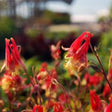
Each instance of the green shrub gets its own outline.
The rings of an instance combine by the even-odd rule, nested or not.
[[[14,35],[16,31],[16,27],[13,20],[9,18],[5,17],[2,17],[0,20],[0,43],[3,43],[1,44],[0,45],[0,50],[1,54],[4,54],[1,52],[3,52],[5,41],[4,43],[4,38],[7,38],[14,37]],[[2,55],[0,56],[2,57]]]
[[[112,31],[108,31],[110,32],[103,33],[101,39],[101,41],[99,45],[99,54],[105,68],[107,72],[108,70],[108,65],[110,54],[109,49],[112,49]]]

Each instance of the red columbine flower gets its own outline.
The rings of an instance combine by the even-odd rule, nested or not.
[[[110,103],[111,104],[107,105],[104,111],[105,112],[112,112],[112,99],[111,97]]]
[[[63,112],[64,108],[62,104],[59,102],[55,102],[54,107],[54,112]]]
[[[62,104],[66,104],[67,103],[68,104],[70,100],[70,98],[68,94],[66,93],[62,93],[61,95],[60,93],[58,100],[59,98],[59,100]]]
[[[100,83],[102,79],[102,76],[101,78],[100,73],[95,73],[94,75],[90,77],[90,85],[97,86],[99,83],[100,85]]]
[[[102,112],[103,108],[103,106],[101,102],[100,97],[96,94],[94,90],[91,90],[90,93],[90,99],[92,108],[94,112]]]
[[[22,91],[25,87],[26,89],[25,80],[26,79],[23,79],[20,77],[21,76],[13,72],[12,73],[8,71],[6,71],[3,78],[1,80],[1,85],[2,89],[6,91],[11,91],[9,90],[13,91],[11,90],[16,91]]]
[[[25,66],[22,61],[20,57],[20,52],[13,38],[9,39],[5,39],[6,46],[6,50],[5,53],[6,51],[5,56],[5,60],[4,65],[3,65],[1,70],[4,70],[2,69],[6,66],[8,70],[15,71],[15,69],[16,69],[21,66],[23,68],[25,69],[23,70],[26,70]]]
[[[66,59],[68,59],[68,61],[65,66],[69,72],[74,73],[75,71],[79,71],[86,66],[87,66],[87,55],[86,57],[88,50],[89,46],[91,37],[93,36],[92,34],[88,32],[85,32],[75,40],[72,44],[68,50],[67,48],[68,52],[66,56]]]
[[[54,104],[55,103],[51,100],[49,101],[47,101],[45,105],[46,110],[48,110],[52,108],[53,108]]]
[[[100,84],[102,77],[101,78],[100,73],[96,73],[92,76],[89,74],[85,74],[85,77],[84,77],[86,81],[88,86],[92,86],[93,84],[94,87],[98,85],[99,84]]]
[[[40,105],[36,105],[33,107],[33,111],[31,112],[43,112],[43,107]]]
[[[43,62],[41,65],[40,71],[41,69],[45,69],[45,71],[48,67],[48,66],[47,62]]]
[[[112,68],[110,68],[108,75],[108,79],[111,80],[112,78]]]
[[[43,89],[47,89],[51,88],[53,90],[51,91],[56,90],[57,90],[57,86],[53,83],[53,80],[57,79],[53,76],[49,75],[47,75],[45,79],[45,81],[43,85]]]
[[[51,53],[52,57],[56,60],[60,59],[60,53],[61,55],[60,47],[61,41],[59,41],[56,45],[55,47],[55,45],[51,45],[50,49],[51,47]]]
[[[104,97],[108,97],[111,93],[111,90],[108,84],[106,84],[103,91],[103,95]]]
[[[38,74],[37,78],[39,82],[39,84],[43,85],[41,86],[43,87],[41,88],[46,90],[50,88],[51,88],[53,92],[53,90],[56,91],[57,89],[57,87],[55,83],[54,85],[54,81],[57,80],[57,74],[58,76],[56,69],[51,69],[53,70],[49,71],[49,75],[47,72],[43,71]]]

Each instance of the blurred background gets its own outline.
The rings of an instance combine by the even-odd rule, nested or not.
[[[110,0],[0,0],[0,59],[4,59],[5,51],[4,53],[5,47],[4,38],[8,38],[13,37],[15,38],[16,42],[22,46],[22,52],[21,52],[24,59],[28,60],[30,59],[35,60],[35,58],[42,61],[50,61],[52,60],[49,48],[51,44],[55,44],[60,40],[62,40],[61,46],[62,45],[66,47],[69,47],[72,42],[84,31],[89,31],[93,33],[94,34],[94,38],[92,38],[92,44],[97,46],[100,45],[101,49],[100,51],[102,55],[102,59],[105,54],[106,53],[110,51],[106,48],[112,48],[112,1]]]

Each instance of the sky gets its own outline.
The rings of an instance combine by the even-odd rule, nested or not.
[[[70,5],[69,5],[65,3],[60,1],[61,2],[49,2],[46,4],[46,8],[52,10],[52,11],[61,12],[68,12],[70,15],[72,20],[74,20],[74,18],[78,20],[80,19],[84,20],[84,17],[86,21],[87,19],[93,21],[98,17],[95,16],[104,15],[108,14],[110,5],[112,4],[112,0],[73,0],[72,4]],[[19,10],[18,12],[23,16],[27,16],[26,17],[28,16],[28,11],[30,11],[26,5],[24,3]]]
[[[74,21],[74,20],[79,21],[96,21],[98,17],[103,16],[108,15],[110,6],[111,6],[112,2],[112,0],[74,0],[71,5],[67,5],[66,3],[60,2],[48,2],[46,5],[47,8],[54,11],[63,12],[69,12],[71,16],[71,21],[75,22]]]
[[[48,2],[46,6],[47,8],[52,10],[55,11],[60,11],[65,12],[63,11],[70,12],[71,15],[76,14],[96,14],[99,10],[104,9],[108,9],[110,6],[112,0],[74,0],[70,6],[65,3],[61,2]]]

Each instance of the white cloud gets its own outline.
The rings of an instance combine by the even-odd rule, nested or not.
[[[102,9],[98,11],[97,14],[99,16],[108,16],[109,14],[109,9]]]
[[[97,16],[96,15],[84,14],[80,14],[82,15],[78,14],[76,15],[72,15],[71,17],[71,21],[74,22],[96,22],[97,20]]]
[[[46,4],[46,8],[55,12],[68,12],[69,6],[70,5],[66,5],[68,4],[62,2],[62,1],[57,2],[55,1],[51,2],[49,2]]]

